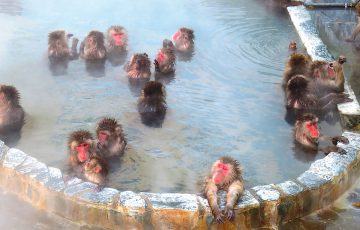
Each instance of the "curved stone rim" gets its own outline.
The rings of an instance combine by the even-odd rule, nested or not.
[[[6,190],[16,194],[36,207],[45,209],[73,221],[89,225],[114,229],[123,228],[131,228],[142,229],[148,226],[159,228],[208,228],[215,224],[207,200],[194,194],[166,193],[135,193],[131,191],[121,191],[111,188],[105,188],[100,192],[95,192],[95,184],[76,178],[65,180],[61,171],[53,167],[49,167],[18,149],[9,148],[0,141],[0,186]],[[347,152],[346,156],[332,153],[322,159],[315,161],[308,170],[301,174],[298,178],[280,183],[257,186],[245,191],[236,207],[236,219],[232,222],[226,222],[224,227],[232,229],[239,228],[255,228],[274,225],[307,215],[330,204],[340,196],[355,181],[360,170],[360,135],[352,132],[347,131],[342,134],[350,140],[350,145],[342,146]],[[316,33],[316,29],[312,22],[309,14],[303,6],[287,8],[292,20],[312,59],[332,59],[331,55]],[[351,116],[359,116],[360,112],[359,105],[351,88],[346,82],[346,90],[355,101],[338,106],[342,117]],[[225,194],[222,192],[220,204],[223,209],[225,201]]]

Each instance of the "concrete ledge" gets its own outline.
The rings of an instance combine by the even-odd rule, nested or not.
[[[0,141],[0,186],[6,190],[16,194],[21,198],[36,207],[41,208],[81,224],[112,229],[142,229],[146,228],[165,229],[211,229],[215,228],[230,229],[271,228],[281,223],[307,215],[330,204],[352,185],[357,178],[360,170],[360,135],[352,132],[345,132],[342,134],[350,140],[350,145],[342,146],[347,152],[346,156],[332,153],[322,159],[315,161],[308,170],[295,179],[276,184],[257,186],[245,191],[236,207],[236,217],[234,221],[218,225],[214,222],[207,200],[202,197],[192,194],[158,193],[136,193],[129,191],[121,192],[112,188],[104,188],[99,194],[94,190],[96,185],[77,178],[72,178],[66,181],[60,170],[46,165],[34,158],[17,149],[10,149]],[[290,7],[289,11],[292,19],[309,52],[313,59],[332,59],[325,46],[316,34],[316,30],[311,21],[304,7]],[[338,107],[342,115],[351,117],[359,115],[359,103],[355,101]],[[220,195],[220,206],[224,209],[225,195],[223,191]],[[346,85],[347,92],[353,95],[351,88]]]

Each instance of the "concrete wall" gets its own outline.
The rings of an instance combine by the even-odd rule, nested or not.
[[[84,225],[96,226],[113,229],[145,229],[150,228],[165,229],[246,229],[264,227],[272,227],[284,222],[307,215],[330,204],[349,188],[357,178],[360,168],[360,135],[354,132],[347,131],[342,134],[350,140],[350,144],[342,146],[347,152],[346,156],[332,153],[322,159],[315,161],[308,170],[297,178],[278,184],[272,184],[254,187],[246,191],[237,204],[235,221],[219,225],[215,223],[206,199],[193,194],[159,193],[136,193],[129,191],[121,191],[111,188],[105,188],[100,192],[94,192],[96,185],[77,178],[66,178],[59,169],[47,166],[34,158],[17,149],[7,147],[0,140],[0,186],[7,191],[14,193],[34,206],[43,209]],[[303,7],[291,7],[289,13],[306,47],[313,59],[332,59],[331,55],[319,38],[307,12]],[[358,119],[360,112],[359,106],[349,85],[345,88],[356,101],[339,106],[343,122],[346,128],[351,129],[357,125],[347,126],[348,119],[359,125]],[[223,192],[220,201],[223,209],[225,201]]]

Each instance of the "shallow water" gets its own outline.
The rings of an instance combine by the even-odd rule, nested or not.
[[[231,155],[242,163],[246,187],[262,184],[275,183],[296,177],[308,168],[315,159],[322,158],[323,154],[308,154],[295,147],[292,138],[292,125],[284,120],[286,112],[283,102],[283,95],[280,85],[282,72],[288,53],[287,45],[291,39],[301,43],[286,11],[274,7],[271,1],[217,1],[213,0],[139,1],[106,1],[94,3],[87,1],[20,1],[15,9],[0,5],[0,25],[4,27],[0,41],[1,83],[15,85],[21,93],[23,106],[26,112],[26,123],[20,140],[15,146],[52,166],[66,168],[66,141],[69,133],[80,128],[93,131],[97,121],[106,116],[112,116],[118,119],[123,126],[127,136],[129,148],[120,162],[113,162],[108,184],[121,190],[164,192],[199,192],[198,183],[208,171],[212,162],[222,155]],[[120,24],[129,30],[129,56],[135,52],[147,52],[153,59],[163,40],[168,38],[181,26],[185,25],[195,30],[195,53],[191,58],[178,60],[175,77],[166,85],[168,110],[163,127],[158,129],[149,128],[141,124],[136,108],[138,90],[130,88],[122,66],[113,66],[107,61],[104,70],[96,73],[87,71],[83,59],[70,62],[64,75],[54,76],[49,69],[47,57],[47,33],[60,28],[76,35],[81,41],[92,28],[104,31],[112,24]],[[331,123],[321,122],[320,126],[324,134],[330,135],[342,133],[338,122]]]

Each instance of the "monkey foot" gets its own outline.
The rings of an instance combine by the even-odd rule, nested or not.
[[[344,144],[349,144],[349,142],[348,138],[347,138],[343,136],[336,136],[332,138],[332,142],[335,146],[336,145],[340,142]]]

